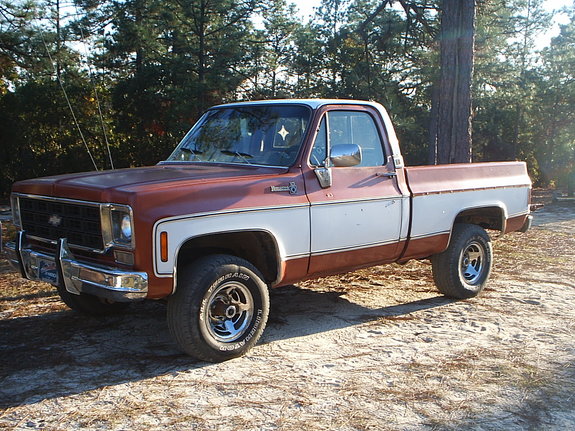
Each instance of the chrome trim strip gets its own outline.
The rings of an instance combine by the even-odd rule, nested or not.
[[[14,241],[15,242],[10,242],[5,244],[3,248],[2,252],[4,256],[9,262],[15,271],[20,271],[19,261],[16,249],[16,242]]]
[[[315,202],[311,203],[311,206],[319,206],[340,204],[361,203],[368,202],[385,201],[396,200],[400,200],[409,198],[409,195],[394,195],[396,196],[377,197],[373,197],[357,199],[345,199],[333,201],[327,201]]]
[[[301,253],[299,254],[286,256],[284,257],[284,261],[293,260],[303,258],[308,258],[310,257],[310,253]]]
[[[21,226],[22,226],[21,222],[20,209],[20,203],[17,194],[11,192],[10,199],[12,217],[12,221],[14,226],[21,230]]]
[[[308,255],[302,255],[304,254],[290,256],[285,259],[286,261],[302,257],[312,257],[355,251],[384,246],[388,245],[399,244],[407,240],[409,238],[400,238],[397,240],[391,240],[383,242],[379,242],[358,246],[353,246],[337,249],[333,249],[313,252]],[[409,240],[416,240],[435,237],[442,235],[449,235],[451,231],[443,231],[434,233],[421,235],[414,237],[410,237]]]
[[[61,238],[57,243],[57,249],[55,259],[57,266],[59,282],[64,284],[65,289],[70,293],[77,295],[80,295],[81,293],[80,289],[73,283],[71,273],[67,266],[65,269],[64,262],[72,262],[71,254],[67,246],[66,240]]]
[[[18,270],[19,268],[22,278],[28,278],[27,272],[25,267],[23,263],[23,258],[22,251],[26,236],[25,231],[19,231],[17,235],[15,246],[15,252],[18,265]]]
[[[101,203],[90,201],[77,200],[73,199],[54,197],[47,196],[41,195],[25,194],[19,193],[15,193],[12,195],[19,197],[51,201],[63,202],[73,204],[80,204],[97,207],[101,205]]]
[[[102,236],[103,245],[105,251],[109,250],[113,243],[112,238],[113,234],[112,233],[112,224],[111,219],[110,208],[104,205],[100,205],[100,220]]]
[[[277,165],[272,165],[250,164],[244,163],[222,162],[214,162],[194,160],[195,161],[172,160],[174,161],[167,160],[157,162],[156,166],[164,166],[172,164],[176,165],[183,164],[196,164],[200,165],[204,164],[213,165],[227,165],[247,167],[266,168],[282,169],[283,170],[289,169],[292,165],[285,166]]]
[[[74,244],[69,244],[70,248],[79,250],[86,251],[101,255],[104,254],[109,251],[109,248],[103,249],[104,250],[98,249],[94,249],[87,247]],[[38,237],[33,235],[27,235],[27,239],[28,238],[41,242],[50,244],[58,246],[57,245],[58,241],[56,240],[52,240],[45,238]]]
[[[481,191],[494,190],[500,190],[520,188],[524,188],[531,189],[531,186],[528,184],[515,184],[517,185],[498,186],[493,186],[479,187],[459,189],[424,192],[414,193],[413,198],[428,196],[446,194],[460,193],[467,192]]]
[[[205,217],[209,217],[250,212],[283,210],[287,209],[304,208],[309,208],[310,204],[308,203],[303,203],[301,204],[283,205],[279,206],[265,207],[261,207],[241,208],[225,210],[212,211],[201,213],[181,215],[160,219],[154,223],[153,231],[155,236],[158,224],[169,222]]]
[[[370,248],[374,248],[388,245],[397,244],[400,242],[399,237],[396,241],[396,239],[380,242],[376,242],[374,243],[351,246],[341,248],[325,250],[311,252],[311,257],[322,255],[353,251],[365,249]]]
[[[442,231],[431,233],[422,234],[414,236],[409,237],[410,242],[412,240],[423,239],[432,237],[451,233],[451,230],[444,230],[446,231]]]
[[[133,212],[131,206],[123,204],[103,203],[100,204],[101,224],[102,234],[105,250],[106,251],[112,248],[116,248],[124,250],[135,250],[135,230]],[[112,217],[112,210],[125,211],[129,213],[132,232],[131,244],[129,246],[117,243],[114,240]]]

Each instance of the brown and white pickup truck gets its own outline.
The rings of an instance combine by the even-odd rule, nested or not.
[[[524,162],[477,163],[422,167],[405,167],[391,120],[383,106],[372,102],[337,100],[278,100],[220,105],[207,110],[166,161],[150,167],[66,175],[16,182],[12,194],[13,219],[19,230],[17,240],[7,245],[7,255],[25,278],[53,283],[65,304],[80,312],[98,315],[123,311],[129,301],[166,298],[169,328],[180,349],[199,359],[218,362],[243,354],[255,344],[263,332],[269,313],[268,288],[375,265],[419,259],[431,259],[435,284],[444,295],[466,299],[482,292],[492,266],[492,246],[485,228],[502,232],[525,231],[530,227],[530,182]]]

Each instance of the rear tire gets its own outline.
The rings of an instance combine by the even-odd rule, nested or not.
[[[456,224],[453,229],[450,243],[447,249],[442,253],[432,256],[431,260],[434,280],[439,291],[449,297],[460,299],[475,297],[483,290],[491,272],[492,264],[492,250],[491,241],[486,231],[480,226],[469,224]]]
[[[264,331],[269,312],[269,299],[268,288],[258,270],[246,260],[231,255],[210,255],[202,258],[183,268],[178,277],[176,292],[168,300],[167,316],[170,332],[181,349],[186,353],[198,359],[211,362],[219,362],[241,356],[254,346]]]
[[[79,296],[68,292],[63,286],[56,286],[59,296],[66,305],[73,310],[85,314],[95,316],[100,316],[118,314],[124,311],[129,305],[129,303],[123,302],[112,302],[89,294],[81,293]]]

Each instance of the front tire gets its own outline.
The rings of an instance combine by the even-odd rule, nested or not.
[[[492,248],[491,241],[486,231],[480,226],[469,224],[456,224],[453,229],[450,244],[444,252],[434,255],[431,259],[434,281],[439,291],[449,297],[460,299],[475,297],[483,290],[491,272],[492,264]]]
[[[247,261],[238,257],[226,255],[212,255],[200,259],[187,266],[179,273],[176,291],[169,299],[167,311],[168,325],[173,338],[184,352],[198,359],[211,362],[219,362],[241,356],[254,346],[264,331],[269,312],[269,298],[268,289],[259,271]]]

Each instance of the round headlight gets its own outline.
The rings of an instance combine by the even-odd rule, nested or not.
[[[132,234],[132,229],[130,216],[127,214],[122,217],[121,222],[121,227],[120,225],[122,235],[125,239],[130,240],[131,240]]]

